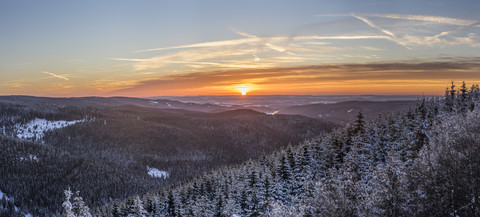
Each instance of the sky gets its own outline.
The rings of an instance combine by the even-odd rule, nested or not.
[[[480,1],[409,0],[295,1],[239,1],[95,0],[43,0],[1,0],[0,5],[0,95],[26,95],[64,97],[91,96],[133,96],[236,95],[248,89],[248,94],[261,95],[325,95],[388,94],[422,95],[443,94],[446,87],[451,81],[479,84],[480,77]]]

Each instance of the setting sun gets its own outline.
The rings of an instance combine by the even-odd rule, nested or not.
[[[240,87],[242,88],[237,88],[241,93],[241,95],[246,95],[247,93],[251,88],[249,87]]]

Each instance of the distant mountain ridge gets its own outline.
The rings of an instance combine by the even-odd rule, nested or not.
[[[207,104],[184,103],[177,101],[165,99],[160,99],[154,100],[142,98],[120,97],[82,97],[60,98],[25,96],[0,96],[0,102],[26,104],[48,104],[68,106],[107,106],[111,107],[115,106],[132,105],[143,107],[166,109],[181,109],[193,111],[210,112],[217,112],[226,110],[224,107]]]
[[[358,100],[352,101],[352,96],[310,96],[306,95],[297,100],[292,96],[250,96],[246,97],[230,96],[167,97],[163,99],[159,98],[106,97],[84,97],[62,98],[39,97],[29,96],[0,96],[0,102],[25,104],[34,105],[49,105],[47,104],[66,106],[85,107],[92,106],[111,107],[126,106],[130,105],[148,108],[163,109],[176,109],[190,111],[213,113],[229,111],[241,109],[248,109],[269,114],[278,114],[301,115],[309,117],[322,119],[339,124],[344,124],[353,120],[358,112],[362,111],[368,119],[377,117],[378,114],[403,110],[416,105],[420,96],[383,96],[363,96]]]

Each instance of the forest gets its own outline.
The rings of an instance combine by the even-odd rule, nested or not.
[[[34,103],[19,101],[0,103],[0,157],[0,190],[14,200],[14,204],[20,211],[15,213],[29,213],[36,216],[51,216],[62,211],[63,191],[69,187],[81,191],[86,205],[96,207],[123,200],[130,196],[153,192],[221,167],[241,163],[249,159],[255,159],[291,144],[298,144],[323,132],[332,130],[335,124],[317,119],[291,115],[268,115],[250,110],[241,109],[216,113],[207,113],[174,109],[159,109],[131,105],[109,106],[76,106],[57,103]],[[62,120],[71,121],[82,120],[78,123],[47,131],[35,133],[41,126],[37,124],[30,128],[19,131],[23,124],[27,125],[38,119],[44,119],[52,122]],[[164,178],[154,177],[148,174],[152,168],[169,176]],[[33,134],[32,139],[19,139],[20,132]],[[6,204],[13,202],[6,199]]]
[[[123,202],[116,202],[90,211],[95,216],[310,216],[479,216],[480,170],[480,127],[479,88],[475,85],[467,89],[465,82],[458,90],[453,83],[451,87],[447,89],[445,97],[426,99],[420,101],[416,107],[403,111],[379,117],[371,121],[366,121],[363,114],[359,113],[356,121],[346,126],[306,141],[298,146],[290,146],[258,160],[251,160],[239,166],[226,167],[160,191],[132,197]],[[69,213],[76,213],[70,209],[64,209]]]
[[[74,175],[80,171],[71,172],[71,179],[84,178],[92,181],[90,186],[66,185],[37,194],[32,188],[28,197],[48,198],[52,195],[61,195],[54,201],[48,201],[53,208],[43,212],[58,216],[106,216],[110,217],[125,216],[480,216],[480,210],[480,111],[480,91],[478,85],[473,85],[469,89],[464,82],[458,89],[453,83],[447,90],[444,97],[434,97],[421,100],[414,107],[367,120],[363,113],[359,112],[355,121],[330,131],[322,131],[319,136],[308,138],[298,145],[294,143],[236,164],[226,164],[216,167],[210,167],[201,174],[193,175],[161,188],[149,188],[145,186],[160,184],[158,179],[152,182],[138,175],[137,179],[113,180],[110,184],[111,188],[119,187],[122,182],[125,186],[139,184],[136,193],[125,195],[124,199],[91,199],[90,192],[109,194],[97,189],[96,180],[110,179],[110,164],[118,168],[119,162],[107,161],[99,169],[97,164],[89,165],[90,157],[100,158],[91,154],[80,155],[70,158],[64,157],[81,150],[60,146],[62,136],[45,135],[45,141],[55,145],[51,147],[36,143],[20,141],[3,135],[1,144],[9,149],[2,148],[2,156],[12,156],[34,150],[41,159],[54,155],[53,161],[61,161],[55,165],[67,165],[83,162],[81,168],[86,170],[81,177]],[[31,161],[12,162],[12,157],[1,163],[11,163],[4,170],[26,169],[39,164]],[[217,117],[237,117],[243,120],[251,115],[252,111],[241,110],[224,113],[211,114]],[[9,201],[5,200],[1,203],[2,213],[17,214]],[[62,173],[52,173],[52,177],[48,177],[34,189],[39,189],[59,179],[55,176]],[[75,132],[63,132],[74,128],[67,127],[51,133],[74,136]],[[49,174],[38,169],[62,170],[45,165],[33,170],[41,174]],[[2,183],[2,190],[8,194],[15,191]],[[2,171],[2,174],[22,174],[21,171]],[[131,111],[122,107],[121,112],[127,118]],[[120,171],[114,171],[115,177],[129,176]],[[20,202],[27,205],[29,201],[42,201],[29,198]],[[8,182],[21,182],[22,176]],[[259,139],[272,134],[265,134],[251,139]],[[74,141],[85,137],[79,136],[70,143],[83,143]],[[4,175],[0,180],[9,180]],[[131,162],[143,160],[135,158]],[[128,139],[118,135],[121,139]],[[241,140],[241,136],[235,138]]]

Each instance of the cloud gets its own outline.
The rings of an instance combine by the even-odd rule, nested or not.
[[[442,49],[446,47],[463,45],[474,47],[480,47],[480,37],[474,33],[465,34],[464,32],[479,27],[479,22],[473,20],[459,19],[446,17],[403,14],[350,13],[352,14],[332,15],[327,16],[348,16],[355,19],[345,20],[356,28],[346,28],[333,32],[325,31],[325,35],[317,34],[297,34],[293,36],[261,36],[230,28],[232,32],[243,38],[180,45],[139,50],[135,53],[144,52],[152,56],[143,58],[110,58],[114,60],[128,62],[134,71],[141,71],[163,70],[158,73],[173,74],[177,72],[189,73],[199,71],[212,71],[219,70],[280,68],[289,66],[324,63],[356,62],[385,57],[390,55],[394,47],[387,47],[380,49],[372,47],[372,42],[383,40],[392,42],[410,50],[414,50],[422,46],[431,48]],[[163,51],[159,54],[150,54],[155,51]],[[359,21],[367,25],[358,25]],[[350,42],[340,42],[345,40]]]
[[[463,44],[475,47],[479,46],[480,40],[476,40],[476,37],[471,37],[471,33],[467,36],[445,37],[455,33],[460,33],[480,27],[480,22],[475,20],[461,19],[448,17],[405,14],[391,14],[369,13],[353,13],[349,14],[342,14],[316,15],[320,17],[329,16],[350,16],[363,22],[372,28],[380,31],[388,37],[386,39],[403,46],[409,49],[413,49],[412,46],[454,46]],[[388,29],[384,28],[377,24],[377,22],[381,22],[384,26],[388,26]],[[371,21],[375,18],[375,22]],[[443,37],[442,40],[438,38]]]
[[[480,27],[480,22],[473,22],[472,24],[464,26],[461,26],[457,28],[446,31],[444,31],[434,36],[434,37],[438,38],[439,37],[445,36],[452,33],[460,32],[465,31],[471,29]]]
[[[254,42],[258,41],[258,40],[251,38],[242,38],[244,39],[239,39],[227,40],[219,41],[207,42],[191,44],[175,46],[147,49],[134,51],[137,52],[147,52],[156,51],[169,50],[176,49],[193,48],[212,47],[231,46]]]
[[[278,67],[278,65],[287,61],[279,61],[279,57],[283,57],[283,60],[290,58],[293,62],[300,62],[301,57],[307,57],[312,53],[331,52],[341,50],[344,48],[333,46],[326,42],[322,42],[319,40],[361,40],[384,39],[390,39],[390,36],[380,35],[352,35],[330,36],[321,36],[313,35],[289,37],[285,36],[267,37],[259,37],[233,29],[238,34],[248,38],[220,41],[191,44],[143,50],[137,52],[142,52],[164,50],[175,50],[168,53],[147,58],[109,58],[113,60],[131,62],[133,69],[137,71],[174,67],[186,69],[202,69],[213,70],[216,68],[255,68]],[[314,58],[309,57],[302,60],[311,60]],[[285,46],[280,46],[277,44],[285,44]],[[298,55],[300,58],[293,57]],[[297,51],[301,53],[296,54]]]
[[[265,38],[263,39],[254,35],[250,34],[231,28],[233,32],[234,32],[239,35],[249,38],[257,40],[260,44],[261,45],[273,50],[280,52],[286,52],[286,49],[283,47],[273,44],[269,42],[265,42],[269,39],[267,38]]]
[[[254,54],[254,58],[257,51],[253,46],[239,46],[235,47],[224,47],[221,49],[212,48],[210,47],[182,50],[167,54],[144,59],[132,58],[110,58],[113,60],[132,62],[134,71],[138,71],[155,69],[172,67],[183,68],[191,66],[196,69],[203,68],[244,68],[267,67],[271,66],[270,62],[253,61],[250,55]],[[241,64],[232,64],[232,61],[241,59],[243,58],[246,60]]]
[[[193,48],[220,47],[234,46],[238,45],[253,44],[257,46],[261,46],[262,44],[268,47],[273,50],[281,52],[285,52],[286,48],[265,41],[281,42],[296,41],[302,41],[315,39],[318,40],[350,40],[373,39],[388,39],[388,37],[380,35],[349,35],[327,36],[317,36],[313,35],[307,36],[299,36],[289,37],[285,36],[269,37],[259,37],[248,35],[253,37],[246,38],[227,40],[207,42],[175,46],[156,48],[133,51],[136,52],[144,52],[159,51],[180,49]]]
[[[478,22],[474,20],[460,19],[447,17],[437,16],[414,15],[408,14],[386,14],[372,13],[368,13],[366,14],[361,14],[359,15],[373,17],[377,17],[393,19],[410,20],[421,21],[438,23],[445,24],[453,25],[466,26],[473,25],[471,24]]]
[[[360,16],[358,15],[352,14],[351,16],[365,23],[369,26],[380,31],[390,37],[388,39],[394,42],[407,48],[408,49],[412,49],[406,45],[408,44],[406,43],[400,39],[392,32],[383,28],[382,28],[375,24],[365,17]]]
[[[387,35],[392,36],[390,37],[396,38],[395,34],[374,24],[371,21],[364,17],[353,14],[352,15],[352,16],[362,21],[371,27],[379,30]]]
[[[402,86],[408,89],[409,85],[415,85],[421,87],[421,83],[436,84],[439,91],[443,90],[445,84],[452,80],[479,81],[480,77],[478,73],[480,69],[480,59],[457,59],[446,61],[418,62],[395,62],[360,64],[336,64],[258,69],[240,69],[174,74],[161,77],[141,80],[112,92],[111,95],[139,95],[143,96],[166,95],[178,93],[207,94],[218,94],[219,90],[227,92],[236,90],[232,88],[241,84],[250,84],[260,93],[267,93],[268,91],[279,94],[286,93],[300,93],[321,94],[318,92],[313,93],[308,91],[317,91],[324,87],[328,87],[339,92],[345,91],[339,89],[349,84],[364,88],[366,92],[371,84],[388,90],[390,85]]]
[[[49,75],[56,78],[62,79],[67,81],[70,79],[64,76],[55,74],[50,72],[44,71],[41,72],[48,75]]]

